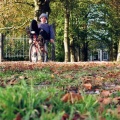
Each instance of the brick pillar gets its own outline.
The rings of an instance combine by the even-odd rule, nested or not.
[[[2,62],[3,52],[3,35],[4,34],[0,33],[0,62]]]

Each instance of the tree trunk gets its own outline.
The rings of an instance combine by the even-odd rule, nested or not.
[[[50,4],[50,0],[34,0],[35,10],[34,19],[38,21],[39,21],[39,17],[41,13],[45,13],[48,14],[49,17],[50,12],[51,12],[49,4]]]
[[[70,15],[68,10],[66,8],[65,17],[64,30],[64,44],[65,58],[65,62],[69,62],[70,61],[69,58],[70,58],[69,55],[69,40],[68,36],[69,22],[69,15]]]
[[[40,5],[39,7],[40,1],[36,0],[34,0],[35,9],[34,18],[34,19],[38,21],[39,20],[40,10]]]
[[[76,62],[80,61],[80,46],[77,46],[75,54],[75,60]]]
[[[117,61],[118,62],[120,62],[120,37],[119,39],[119,43],[118,48]]]
[[[88,59],[88,42],[84,42],[83,45],[82,51],[83,61],[87,61]]]
[[[74,45],[73,41],[74,43],[73,38],[71,35],[70,40],[70,60],[71,62],[75,62],[75,55],[74,52],[75,54],[74,49]]]

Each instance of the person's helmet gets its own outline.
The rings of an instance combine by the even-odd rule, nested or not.
[[[44,13],[42,13],[39,17],[40,20],[42,17],[46,17],[44,18],[48,19],[48,15]]]

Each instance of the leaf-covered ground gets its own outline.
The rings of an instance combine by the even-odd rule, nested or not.
[[[14,84],[15,80],[15,78],[19,76],[19,80],[20,79],[27,77],[25,75],[26,70],[32,71],[33,70],[37,70],[37,72],[40,72],[45,71],[49,73],[45,73],[46,75],[50,74],[51,78],[55,79],[51,82],[53,83],[62,81],[62,82],[65,82],[62,86],[66,87],[71,85],[71,87],[75,85],[76,86],[83,85],[85,89],[98,89],[100,88],[105,89],[113,87],[114,85],[118,87],[118,86],[120,82],[120,64],[115,62],[87,62],[69,63],[59,63],[55,62],[43,63],[39,63],[21,62],[4,62],[0,64],[0,71],[4,73],[10,71],[10,76],[7,77],[2,75],[0,77],[1,77],[1,84],[3,80],[2,79],[6,79],[8,83],[14,79],[13,83],[11,82],[13,84]],[[42,82],[45,82],[44,84],[50,84],[51,81],[48,80],[46,81],[46,80]],[[31,77],[32,77],[32,76],[28,76],[28,78]],[[35,77],[33,73],[33,77],[33,78]],[[22,75],[20,74],[23,73]],[[44,83],[39,83],[42,84]],[[61,80],[65,80],[63,81]],[[88,88],[87,87],[88,85]],[[48,81],[48,83],[47,82]]]
[[[56,89],[59,91],[61,91],[61,95],[59,101],[61,101],[65,103],[70,102],[70,104],[75,104],[75,106],[77,102],[84,101],[84,105],[85,103],[85,99],[84,95],[89,96],[96,96],[96,100],[94,101],[100,105],[97,108],[93,109],[93,111],[96,109],[96,115],[92,119],[88,113],[84,110],[80,112],[80,113],[76,110],[72,114],[72,118],[70,114],[70,113],[65,110],[61,115],[61,119],[64,120],[69,120],[67,119],[74,120],[88,120],[86,119],[91,120],[95,117],[95,120],[110,120],[108,119],[115,120],[119,120],[120,114],[120,81],[120,64],[116,62],[86,62],[66,63],[52,62],[44,63],[40,63],[20,62],[4,62],[0,64],[0,87],[6,90],[8,86],[12,86],[19,85],[24,80],[27,84],[29,87],[32,83],[33,87],[39,91],[42,89],[46,88],[46,87],[51,89],[51,87]],[[22,116],[18,111],[18,114],[16,115],[16,120],[22,120]],[[48,105],[44,106],[45,107],[47,106],[47,108],[43,108],[51,110],[53,106],[52,103],[48,106]],[[92,106],[94,107],[91,102],[91,110],[92,112]],[[50,97],[48,101],[52,99],[50,95]],[[17,119],[19,116],[21,118]],[[88,98],[89,100],[92,98]],[[55,93],[58,94],[58,92]]]

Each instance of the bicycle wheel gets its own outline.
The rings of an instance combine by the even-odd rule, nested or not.
[[[30,62],[37,62],[38,60],[38,54],[36,48],[34,44],[31,44],[29,50],[29,58]]]

